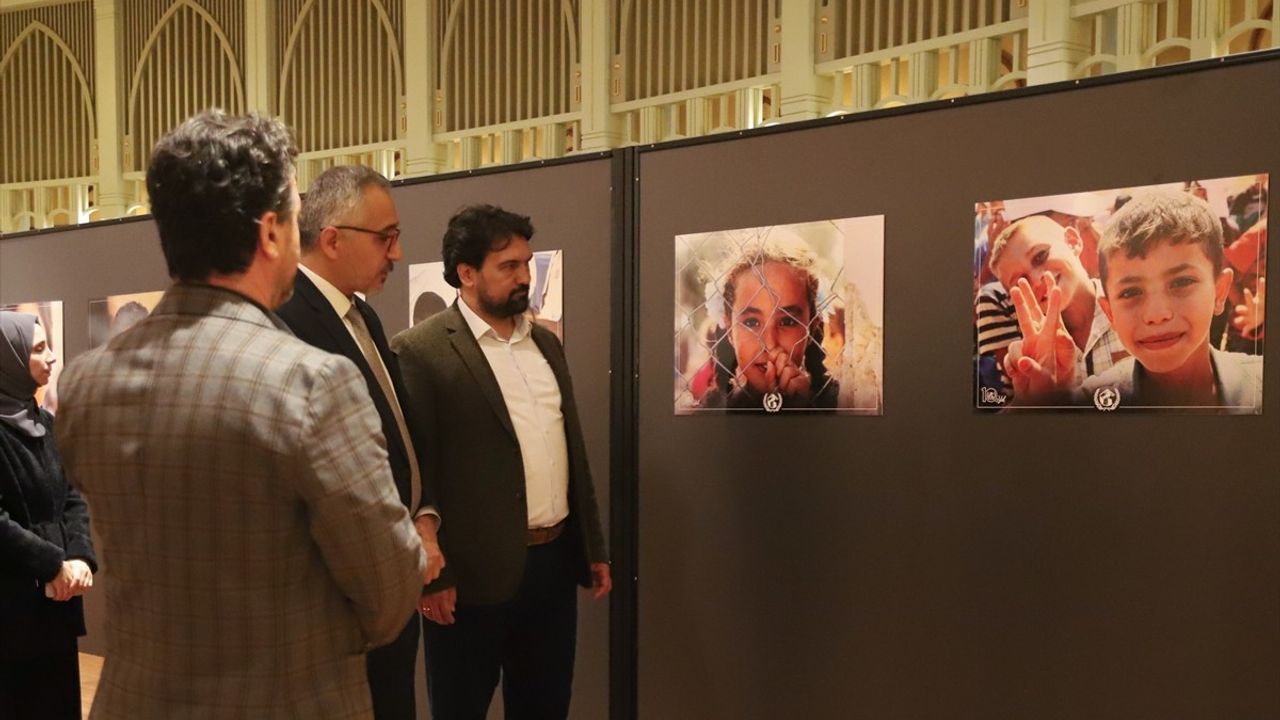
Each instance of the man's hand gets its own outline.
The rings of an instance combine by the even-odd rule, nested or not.
[[[77,559],[63,562],[56,577],[50,582],[46,584],[46,595],[52,599],[59,602],[66,601],[77,595],[82,594],[92,586],[92,572],[86,563]]]
[[[1061,322],[1062,292],[1051,275],[1045,274],[1047,308],[1042,308],[1028,281],[1023,277],[1010,292],[1022,337],[1010,344],[1004,363],[1005,370],[1013,383],[1015,401],[1019,404],[1057,399],[1070,393],[1074,389],[1076,345]]]
[[[428,561],[423,583],[425,585],[429,584],[438,578],[446,562],[438,542],[436,517],[432,515],[423,515],[414,520],[415,527],[420,537]]]
[[[1240,331],[1242,337],[1252,340],[1258,338],[1258,330],[1264,325],[1265,317],[1265,277],[1258,277],[1256,294],[1248,288],[1244,288],[1244,302],[1234,306],[1234,315],[1231,323]]]
[[[611,591],[612,587],[611,572],[609,563],[591,563],[592,587],[592,597],[597,600],[601,599]]]
[[[426,619],[441,625],[450,625],[455,623],[454,612],[456,608],[456,588],[451,587],[440,591],[426,594],[421,597],[419,603],[419,611]]]

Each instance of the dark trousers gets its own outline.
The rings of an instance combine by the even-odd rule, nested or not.
[[[82,717],[80,679],[76,641],[72,639],[48,654],[33,658],[0,661],[0,716],[10,720],[78,720]]]
[[[433,720],[484,720],[500,677],[507,720],[562,720],[568,716],[576,641],[577,611],[577,575],[569,538],[563,535],[554,542],[529,548],[522,583],[514,599],[497,606],[457,606],[455,625],[443,626],[429,621],[423,622],[428,689]]]
[[[390,644],[369,652],[367,656],[367,672],[371,693],[375,720],[415,720],[416,714],[415,691],[415,672],[420,634],[420,617],[415,613],[397,639]]]

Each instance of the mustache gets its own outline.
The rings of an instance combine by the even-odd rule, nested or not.
[[[530,285],[526,284],[521,284],[511,291],[509,297],[515,298],[518,294],[523,294],[527,295],[530,290]]]

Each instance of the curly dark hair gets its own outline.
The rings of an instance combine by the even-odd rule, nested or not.
[[[506,211],[499,207],[487,203],[465,207],[451,218],[442,241],[442,256],[444,264],[444,278],[452,287],[461,288],[461,282],[456,269],[459,264],[466,264],[479,269],[488,253],[504,249],[515,235],[531,241],[535,232],[529,217]]]
[[[170,276],[182,281],[202,281],[214,274],[236,274],[249,268],[257,242],[257,223],[263,214],[272,210],[287,220],[292,211],[290,186],[297,150],[289,129],[279,120],[252,114],[244,117],[227,116],[221,109],[208,109],[190,118],[159,140],[150,159],[146,180],[152,210],[158,229]]]

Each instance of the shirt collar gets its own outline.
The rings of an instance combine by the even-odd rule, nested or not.
[[[306,275],[316,286],[324,297],[331,305],[340,318],[345,317],[354,302],[339,290],[329,281],[299,262],[298,269]]]
[[[460,295],[457,300],[458,307],[472,334],[477,341],[488,334],[501,342],[507,342],[500,339],[489,324],[474,311]],[[529,333],[528,318],[522,313],[518,318],[513,332],[509,342],[514,343],[523,339]]]

